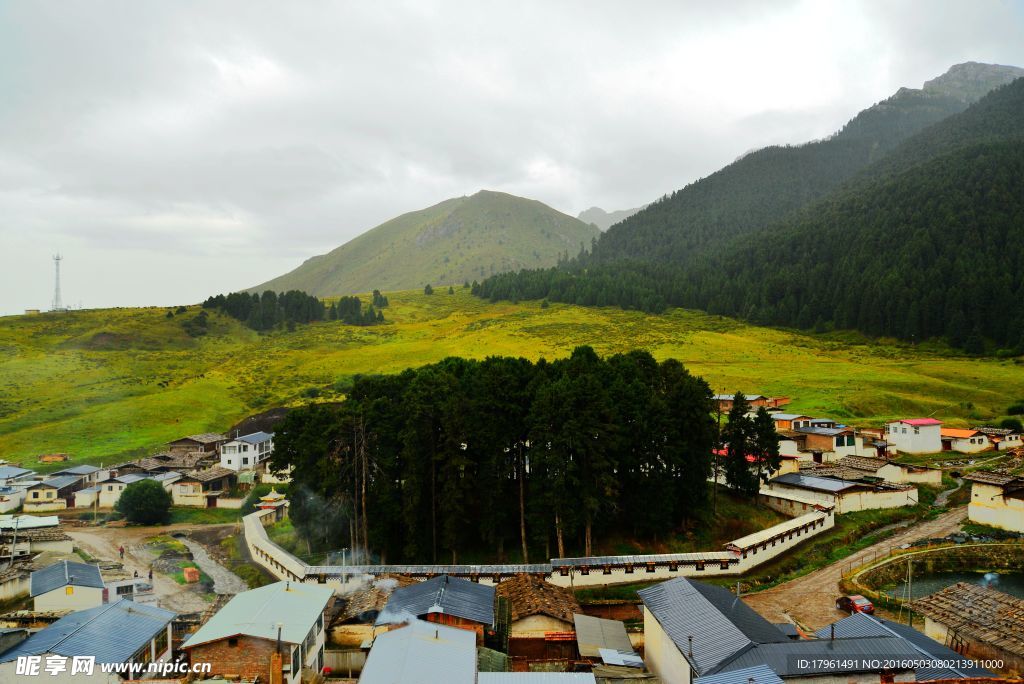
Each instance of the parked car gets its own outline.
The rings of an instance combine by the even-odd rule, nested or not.
[[[860,613],[873,614],[874,607],[870,600],[861,595],[853,595],[851,596],[843,596],[836,600],[836,608],[845,612],[852,613]]]

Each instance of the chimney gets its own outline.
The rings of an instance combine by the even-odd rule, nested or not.
[[[689,634],[688,639],[688,654],[692,659],[693,653],[693,636]]]
[[[830,626],[830,640],[835,640],[835,625],[833,622]]]

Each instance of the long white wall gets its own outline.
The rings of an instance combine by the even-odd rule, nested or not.
[[[445,574],[463,577],[485,584],[495,584],[516,574],[530,574],[543,577],[553,584],[566,587],[597,586],[686,577],[741,575],[833,527],[835,523],[834,509],[822,506],[795,518],[727,544],[724,551],[696,553],[554,559],[546,564],[524,565],[442,566],[309,566],[270,540],[263,526],[272,520],[272,511],[258,511],[243,518],[246,543],[253,560],[279,579],[326,584],[341,592],[360,586],[377,575],[400,574],[425,578]]]

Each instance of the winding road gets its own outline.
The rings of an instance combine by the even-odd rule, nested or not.
[[[863,564],[887,552],[890,547],[895,547],[925,538],[943,537],[959,530],[967,515],[966,506],[961,506],[945,512],[934,519],[917,524],[824,568],[764,591],[744,596],[745,602],[770,621],[796,623],[806,630],[817,630],[844,616],[835,609],[835,600],[840,594],[839,584],[844,568]]]

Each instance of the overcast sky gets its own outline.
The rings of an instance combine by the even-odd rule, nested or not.
[[[1024,66],[1024,2],[680,2],[300,2],[58,2],[0,1],[0,314],[50,306],[54,252],[63,252],[64,302],[88,307],[186,303],[260,283],[401,213],[486,188],[532,197],[573,215],[594,204],[610,210],[640,205],[716,170],[752,148],[826,136],[864,108],[905,86],[916,87],[956,63],[972,60]]]

